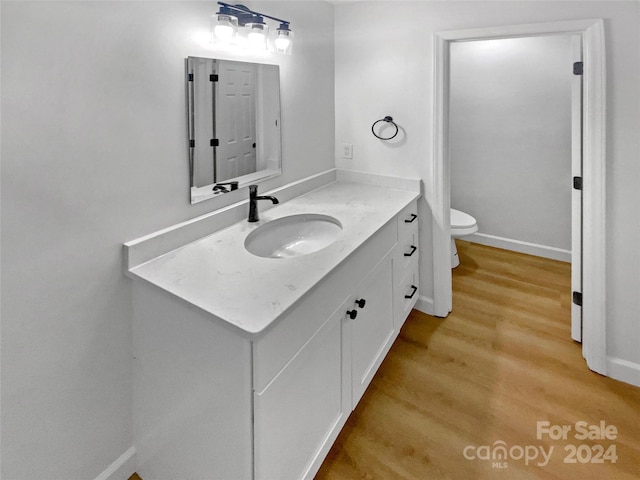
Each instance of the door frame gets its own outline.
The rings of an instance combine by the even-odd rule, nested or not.
[[[583,83],[583,118],[582,122],[583,136],[582,147],[583,153],[582,280],[583,355],[590,369],[606,375],[606,291],[605,168],[606,142],[604,21],[600,19],[581,20],[505,26],[440,32],[434,34],[433,145],[432,180],[432,219],[434,306],[435,315],[445,317],[452,310],[452,299],[450,255],[450,170],[448,146],[449,90],[450,42],[550,35],[581,35],[584,66]]]

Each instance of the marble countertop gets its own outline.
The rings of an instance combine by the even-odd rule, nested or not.
[[[242,333],[251,337],[259,334],[383,226],[420,194],[413,192],[369,185],[336,181],[260,213],[260,221],[256,223],[242,221],[129,270],[130,276],[142,279],[161,288],[185,301],[238,328]],[[343,230],[337,241],[318,252],[294,258],[262,258],[249,253],[244,246],[246,236],[261,225],[278,218],[301,213],[315,213],[333,216],[341,222]]]

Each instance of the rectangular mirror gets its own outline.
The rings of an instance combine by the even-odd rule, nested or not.
[[[187,57],[188,120],[191,203],[196,203],[236,189],[281,174],[280,100],[279,66],[195,57]]]

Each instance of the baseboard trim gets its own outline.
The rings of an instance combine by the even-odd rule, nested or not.
[[[435,312],[434,301],[432,298],[424,296],[419,296],[418,300],[414,306],[415,309],[419,310],[419,311],[428,315],[435,316]]]
[[[471,235],[463,237],[463,240],[467,240],[471,242],[489,246],[522,253],[571,263],[571,251],[553,247],[496,236],[480,233],[475,233]]]
[[[134,474],[136,469],[135,462],[135,458],[136,452],[135,447],[131,447],[96,478],[95,480],[127,480]]]
[[[615,357],[608,356],[606,360],[607,368],[606,374],[610,377],[629,384],[640,387],[640,364],[635,363]]]

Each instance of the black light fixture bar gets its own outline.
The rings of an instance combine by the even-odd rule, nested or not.
[[[258,18],[264,17],[282,23],[281,28],[286,27],[287,30],[290,23],[289,21],[251,10],[246,6],[239,4],[234,5],[219,1],[217,3],[222,6],[219,14],[227,14],[236,16],[238,19],[238,24],[243,26],[247,23],[251,23]]]

